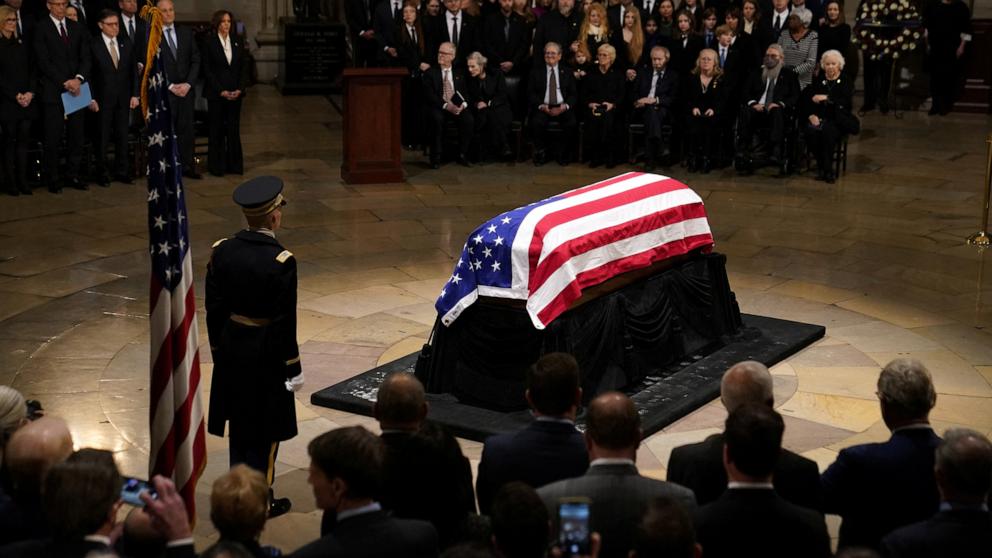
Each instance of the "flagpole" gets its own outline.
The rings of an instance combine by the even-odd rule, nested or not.
[[[988,232],[988,228],[990,205],[990,197],[992,197],[992,134],[989,134],[986,140],[987,148],[987,160],[985,178],[985,184],[984,201],[982,205],[983,211],[981,221],[981,227],[980,231],[970,236],[967,240],[969,245],[977,246],[980,250],[984,250],[990,246],[990,237]]]

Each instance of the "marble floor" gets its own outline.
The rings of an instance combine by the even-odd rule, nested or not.
[[[851,142],[848,172],[832,187],[804,175],[781,180],[764,174],[740,178],[728,170],[695,176],[675,167],[667,172],[694,187],[704,197],[719,251],[728,254],[732,285],[743,311],[826,325],[826,338],[774,368],[777,408],[787,417],[786,445],[826,467],[846,445],[887,438],[873,391],[880,365],[899,355],[921,358],[933,372],[939,395],[932,418],[939,430],[962,424],[992,434],[992,265],[985,269],[990,257],[963,243],[978,227],[985,160],[985,136],[992,127],[992,117],[956,114],[942,119],[909,112],[900,120],[875,113],[865,117],[863,134]],[[246,99],[243,120],[247,175],[278,174],[286,180],[288,200],[280,239],[299,259],[299,339],[307,384],[297,397],[300,435],[280,449],[276,492],[294,499],[293,512],[270,522],[262,539],[290,551],[317,536],[318,518],[306,479],[306,442],[325,430],[354,423],[377,429],[369,418],[308,405],[311,392],[420,348],[434,319],[432,304],[468,232],[482,220],[505,210],[615,173],[576,166],[489,165],[467,170],[452,165],[431,172],[417,154],[408,152],[407,183],[347,186],[340,181],[341,117],[323,97],[280,97],[271,87],[259,86]],[[69,421],[77,445],[113,449],[125,474],[146,476],[148,448],[148,271],[144,188],[115,184],[110,188],[0,199],[0,379]],[[186,186],[200,314],[201,358],[208,381],[211,368],[202,311],[203,275],[212,242],[241,228],[241,214],[229,199],[238,177],[189,181]],[[716,400],[644,441],[637,460],[643,473],[663,479],[670,449],[720,430],[726,412]],[[227,468],[226,440],[208,437],[208,466],[198,489],[198,506],[204,519],[212,480]],[[206,518],[196,525],[199,546],[217,536]],[[463,440],[464,452],[477,464],[482,444]]]

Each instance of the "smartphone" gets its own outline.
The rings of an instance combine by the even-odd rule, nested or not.
[[[135,506],[142,507],[146,504],[139,497],[142,492],[148,492],[154,498],[158,496],[153,487],[147,481],[131,477],[125,477],[120,496],[125,503]]]
[[[587,498],[576,497],[560,499],[558,506],[558,546],[565,557],[588,555],[590,548],[590,515],[591,501]]]

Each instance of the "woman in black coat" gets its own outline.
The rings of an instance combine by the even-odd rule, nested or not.
[[[833,156],[840,138],[845,134],[857,134],[860,130],[860,123],[851,111],[854,80],[843,74],[844,58],[837,50],[830,50],[823,54],[820,61],[822,75],[813,81],[803,92],[802,110],[806,120],[806,136],[807,144],[817,160],[818,172],[817,179],[832,184],[836,178],[833,172]]]
[[[37,83],[29,57],[29,49],[20,38],[16,38],[16,14],[13,9],[3,5],[0,9],[0,127],[3,131],[2,174],[0,182],[5,183],[7,192],[11,195],[25,194],[30,196],[31,192],[27,185],[27,152],[29,144],[32,121],[38,116],[37,104],[34,99]]]
[[[219,10],[212,17],[213,33],[209,34],[204,41],[203,54],[204,73],[206,81],[204,91],[208,104],[209,145],[208,168],[213,176],[222,176],[226,173],[243,174],[243,155],[240,134],[240,117],[242,102],[247,84],[246,64],[242,40],[231,32],[234,19],[231,11]]]
[[[681,10],[676,16],[676,27],[670,43],[671,56],[670,67],[678,73],[681,80],[687,80],[700,51],[703,47],[703,40],[694,30],[694,21],[691,13]]]
[[[601,45],[597,52],[598,66],[585,77],[582,93],[582,102],[585,106],[585,131],[588,141],[588,149],[591,154],[590,167],[597,167],[605,162],[607,168],[613,168],[617,163],[618,140],[617,128],[623,120],[618,116],[620,105],[624,97],[625,74],[616,64],[616,49],[611,45]]]
[[[397,46],[397,62],[408,70],[408,74],[403,81],[401,136],[403,145],[409,150],[424,144],[423,132],[426,128],[423,111],[424,106],[422,73],[430,68],[426,54],[426,39],[423,31],[422,20],[423,16],[419,14],[414,4],[408,3],[402,8],[401,15],[402,21],[396,25],[395,31],[397,36],[394,42]]]
[[[468,102],[473,112],[476,130],[482,140],[482,152],[479,159],[483,161],[495,154],[504,159],[511,157],[512,153],[507,144],[507,136],[513,116],[509,101],[505,79],[500,71],[486,72],[487,59],[478,52],[472,52],[467,59],[467,65],[470,78],[468,82]]]
[[[716,138],[727,100],[727,92],[722,81],[722,72],[717,63],[717,52],[711,49],[703,49],[699,54],[693,74],[685,88],[687,115],[687,152],[689,173],[700,169],[704,174],[710,171],[716,145]]]

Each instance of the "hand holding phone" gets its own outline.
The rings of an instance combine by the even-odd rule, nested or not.
[[[589,556],[591,548],[591,536],[590,517],[591,501],[587,498],[575,497],[577,498],[564,498],[559,501],[558,510],[558,528],[557,545],[563,557]]]
[[[146,504],[140,499],[140,494],[147,491],[152,498],[156,498],[157,494],[154,488],[147,481],[131,477],[125,477],[120,496],[122,501],[133,506],[142,507]]]

